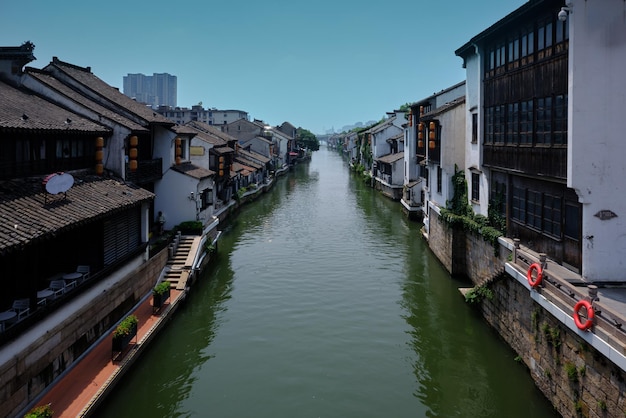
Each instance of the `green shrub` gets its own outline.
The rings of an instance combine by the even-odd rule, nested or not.
[[[486,216],[479,214],[475,214],[474,216],[474,220],[481,228],[484,227],[489,226],[489,220]]]
[[[129,315],[122,321],[118,325],[115,330],[113,334],[114,338],[117,337],[122,337],[130,335],[132,329],[137,326],[138,322],[137,316],[133,315]]]
[[[578,382],[578,371],[575,365],[576,364],[574,364],[570,362],[566,362],[564,366],[564,368],[567,374],[568,378],[571,382]]]
[[[494,296],[493,291],[488,288],[486,284],[480,285],[482,286],[477,286],[473,288],[465,294],[465,302],[472,304],[477,304],[481,302],[485,299],[492,300]]]
[[[186,234],[195,234],[199,235],[202,233],[203,225],[202,221],[184,221],[177,225],[176,228],[177,231],[180,231]]]
[[[51,408],[51,404],[46,404],[48,405],[43,405],[37,406],[30,410],[24,417],[25,418],[52,418],[54,413],[54,412]]]
[[[161,295],[167,292],[171,287],[171,283],[168,281],[163,281],[156,285],[153,289],[153,294],[157,295]]]
[[[204,251],[210,254],[212,254],[216,252],[216,246],[211,243],[211,241],[207,240],[204,245]]]

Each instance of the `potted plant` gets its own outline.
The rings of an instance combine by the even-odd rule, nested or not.
[[[30,410],[24,417],[25,418],[52,418],[54,413],[52,409],[50,404],[46,404],[48,405],[43,405],[37,406]]]
[[[115,352],[119,351],[120,352],[124,350],[124,349],[137,334],[138,318],[134,315],[130,315],[120,322],[116,328],[113,333],[112,344],[112,350]]]
[[[170,287],[171,285],[169,281],[163,281],[158,284],[154,287],[152,292],[153,298],[153,310],[157,310],[161,308],[165,304],[166,300],[170,297]]]

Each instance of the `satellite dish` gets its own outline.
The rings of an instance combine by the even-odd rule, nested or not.
[[[45,191],[50,194],[54,195],[67,192],[74,184],[74,179],[71,174],[62,172],[57,172],[59,173],[50,174],[43,180],[42,185]]]

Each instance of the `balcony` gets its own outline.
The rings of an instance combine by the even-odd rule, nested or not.
[[[127,162],[125,171],[126,175],[125,180],[133,183],[139,185],[154,182],[162,178],[162,157],[157,159],[149,160],[142,160],[138,161],[138,166],[135,172],[130,171],[129,165]]]

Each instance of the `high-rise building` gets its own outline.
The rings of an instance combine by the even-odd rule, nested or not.
[[[140,102],[148,104],[155,108],[165,105],[175,107],[177,104],[177,77],[166,73],[154,73],[150,76],[139,73],[137,74],[129,74],[123,78],[123,93],[128,96],[135,99]]]

